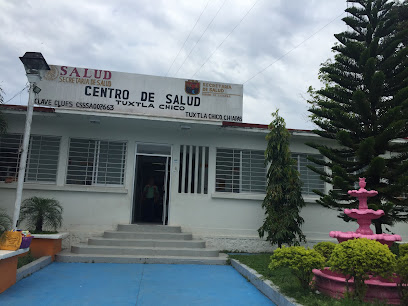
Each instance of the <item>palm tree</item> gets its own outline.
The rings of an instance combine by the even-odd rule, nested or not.
[[[34,231],[38,233],[43,231],[43,226],[47,227],[51,227],[55,230],[62,225],[62,216],[63,208],[57,200],[53,199],[37,197],[31,197],[23,201],[20,214],[20,221],[26,220],[27,224],[30,229],[34,228]]]
[[[12,221],[9,215],[7,214],[6,213],[4,209],[0,209],[0,235],[1,237],[2,233],[10,229]]]
[[[4,134],[6,132],[7,128],[7,123],[4,116],[2,112],[0,110],[0,134]],[[4,92],[2,88],[0,86],[0,104],[2,104],[4,102],[3,95]]]

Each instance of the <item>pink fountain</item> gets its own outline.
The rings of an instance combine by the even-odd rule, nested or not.
[[[379,193],[373,189],[369,191],[365,189],[366,185],[365,178],[359,178],[359,182],[360,190],[349,190],[348,193],[350,196],[357,197],[359,201],[359,209],[344,209],[345,214],[352,218],[357,219],[357,223],[359,224],[359,228],[354,232],[348,232],[332,231],[328,234],[333,238],[337,238],[339,243],[350,239],[365,238],[378,241],[383,244],[391,246],[393,242],[402,240],[400,235],[384,234],[374,234],[370,227],[371,223],[371,220],[379,218],[384,215],[384,210],[379,210],[375,211],[371,209],[368,209],[367,202],[367,198],[375,196]]]
[[[367,198],[375,196],[379,193],[374,190],[369,191],[365,189],[366,185],[365,178],[359,178],[359,183],[360,189],[347,191],[349,195],[358,198],[359,202],[359,209],[345,209],[344,212],[350,217],[356,219],[360,227],[354,232],[349,232],[331,231],[329,236],[337,239],[339,243],[346,241],[350,239],[365,238],[378,241],[389,246],[394,242],[402,240],[400,235],[384,234],[374,234],[370,227],[372,220],[377,219],[384,215],[384,210],[376,210],[368,209],[367,202]],[[365,301],[386,300],[388,304],[393,304],[400,305],[400,299],[397,284],[395,280],[387,280],[380,277],[371,277],[365,282],[367,286],[367,290],[365,298]],[[346,289],[346,278],[341,274],[331,271],[329,267],[321,270],[314,269],[315,281],[316,288],[321,292],[332,297],[337,298],[345,297]],[[351,280],[349,282],[352,286],[353,281]]]

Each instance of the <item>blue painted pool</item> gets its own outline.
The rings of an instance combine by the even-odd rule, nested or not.
[[[54,263],[20,281],[0,295],[0,305],[125,305],[267,305],[275,305],[262,294],[249,282],[230,266],[180,265],[136,264],[110,264]]]

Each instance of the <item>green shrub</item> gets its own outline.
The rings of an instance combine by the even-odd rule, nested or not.
[[[12,225],[12,220],[8,214],[6,213],[4,209],[0,209],[0,236],[6,231],[10,229],[11,229]]]
[[[333,251],[330,259],[328,263],[332,270],[340,272],[346,276],[347,281],[354,277],[354,291],[353,298],[363,301],[366,290],[365,280],[371,275],[377,276],[390,277],[395,268],[396,262],[395,255],[391,252],[387,246],[375,241],[363,238],[350,240],[336,245]]]
[[[336,245],[336,243],[326,241],[324,242],[320,242],[313,246],[313,249],[320,253],[322,255],[327,259],[328,261]]]
[[[18,269],[25,265],[27,265],[37,259],[33,257],[30,250],[29,252],[28,252],[28,253],[23,256],[19,257],[18,256],[18,260],[17,267]]]
[[[271,257],[271,262],[268,267],[273,270],[279,267],[286,267],[290,268],[292,272],[296,277],[299,281],[303,288],[309,288],[313,275],[312,270],[316,268],[318,269],[323,267],[325,262],[325,257],[315,250],[298,246],[294,246],[290,247],[283,247],[274,251],[273,255]]]
[[[55,230],[62,225],[62,216],[63,208],[57,200],[53,199],[37,197],[30,197],[32,198],[25,199],[22,203],[20,217],[20,221],[26,220],[30,230],[34,229],[34,233],[43,232],[43,226],[50,227]]]
[[[394,241],[390,247],[389,247],[391,252],[396,255],[397,259],[399,256],[399,243],[395,242]]]
[[[399,244],[399,256],[402,257],[403,257],[408,254],[408,244]]]
[[[408,305],[408,254],[403,255],[405,256],[400,256],[397,261],[397,266],[396,271],[399,277],[400,277],[400,281],[398,284],[399,289],[403,305]]]

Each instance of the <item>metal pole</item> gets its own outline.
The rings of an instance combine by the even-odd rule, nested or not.
[[[29,99],[27,109],[25,128],[22,146],[20,158],[17,186],[16,193],[15,208],[13,218],[13,228],[17,230],[18,220],[19,218],[22,199],[22,194],[25,175],[28,149],[30,136],[31,127],[33,111],[34,104],[35,94],[33,90],[36,85],[36,82],[30,82],[29,95]]]

